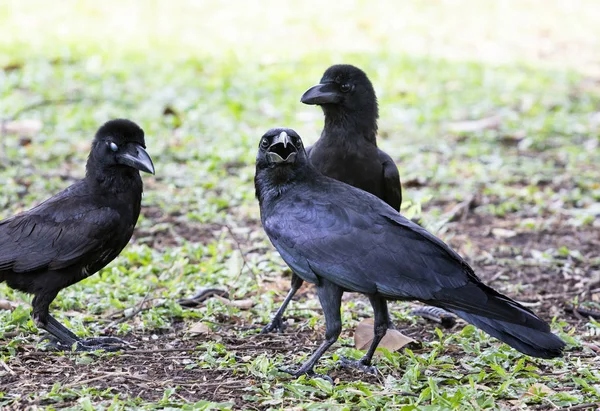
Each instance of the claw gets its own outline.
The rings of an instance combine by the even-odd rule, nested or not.
[[[266,334],[271,332],[276,331],[281,334],[285,329],[287,325],[287,323],[283,321],[281,317],[275,317],[261,330],[260,334]]]
[[[109,352],[113,352],[130,349],[134,349],[136,347],[126,341],[113,337],[94,337],[96,338],[82,339],[75,342],[76,346],[74,351],[81,352],[89,352],[99,350],[103,350]],[[58,351],[72,351],[72,345],[70,345],[49,334],[46,334],[40,338],[39,342],[47,341],[46,348]]]
[[[315,373],[313,369],[308,370],[304,371],[301,369],[295,371],[290,369],[280,368],[279,367],[279,371],[289,374],[296,378],[298,378],[303,375],[305,375],[310,378],[319,378],[324,380],[327,381],[333,385],[335,385],[333,379],[329,376],[325,374],[321,374]]]
[[[362,359],[360,360],[351,360],[345,357],[341,357],[337,364],[342,367],[347,367],[356,368],[362,371],[376,376],[378,372],[376,367],[365,363]]]
[[[136,349],[133,345],[126,341],[119,338],[113,337],[93,337],[95,338],[83,339],[77,342],[77,351],[87,351],[104,350],[110,352],[114,352],[122,350],[131,349]]]

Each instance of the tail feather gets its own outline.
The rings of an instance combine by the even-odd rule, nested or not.
[[[437,305],[450,311],[494,337],[502,341],[521,352],[534,357],[549,358],[560,356],[566,344],[557,336],[552,333],[549,324],[538,317],[535,313],[513,300],[482,283],[473,282],[463,287],[445,291],[437,296],[436,306]]]
[[[451,310],[455,314],[484,331],[490,335],[502,341],[517,350],[532,357],[546,358],[547,359],[561,356],[566,343],[557,336],[549,331],[542,331],[523,325],[516,324],[509,322],[492,319],[458,310]],[[539,317],[538,321],[543,322]]]

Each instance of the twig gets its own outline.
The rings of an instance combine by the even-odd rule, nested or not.
[[[223,290],[218,288],[203,288],[195,295],[189,298],[182,298],[176,301],[183,307],[191,308],[198,307],[200,303],[212,297],[218,297],[229,298],[229,294],[227,290]]]
[[[196,347],[194,348],[178,348],[166,349],[144,350],[124,350],[118,351],[119,355],[131,355],[150,354],[154,354],[174,352],[195,352],[206,351],[206,349],[201,347]],[[23,356],[26,358],[29,357],[59,356],[72,355],[79,355],[84,354],[84,352],[62,351],[32,351]]]
[[[579,306],[575,307],[571,305],[567,305],[566,307],[565,305],[565,311],[573,314],[582,316],[583,317],[590,317],[596,319],[600,319],[600,311],[594,310],[590,310]]]
[[[103,373],[102,375],[85,380],[79,381],[64,385],[63,388],[71,388],[92,382],[104,379],[108,377],[124,377],[128,379],[132,379],[141,381],[146,382],[154,382],[146,378],[140,377],[127,373],[113,373],[109,372],[107,373]]]
[[[584,410],[591,409],[589,410],[594,410],[600,407],[600,402],[595,402],[591,403],[585,403],[572,406],[558,408],[558,410],[571,411]],[[546,406],[542,406],[540,407],[536,407],[536,409],[541,409],[546,408]]]
[[[132,318],[144,310],[143,306],[146,302],[151,292],[150,290],[144,297],[142,300],[136,307],[132,312],[112,322],[104,328],[104,332],[105,332],[110,328],[114,326],[124,322]],[[149,309],[154,307],[156,306],[151,306],[153,307],[146,308]]]
[[[233,239],[236,244],[237,248],[241,255],[243,262],[243,264],[237,277],[234,281],[234,282],[238,280],[241,275],[243,271],[244,267],[247,267],[251,273],[256,283],[257,282],[258,282],[257,276],[249,265],[247,261],[244,253],[242,250],[240,243],[234,233],[230,225],[228,224],[224,224],[227,229],[229,234]]]
[[[1,364],[3,368],[12,375],[16,375],[16,373],[2,360],[0,360],[0,366]]]
[[[476,195],[472,195],[464,201],[458,204],[449,211],[445,216],[446,223],[453,222],[459,220],[462,222],[464,222],[468,216],[469,212],[476,207],[478,202]]]

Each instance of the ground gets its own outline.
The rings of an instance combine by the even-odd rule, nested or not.
[[[187,1],[117,2],[63,2],[51,7],[38,0],[0,3],[0,186],[0,219],[25,210],[82,177],[91,136],[102,122],[115,117],[132,118],[146,130],[148,150],[156,166],[156,176],[143,175],[145,190],[142,213],[131,243],[116,260],[99,273],[61,292],[50,310],[80,336],[115,335],[130,341],[137,349],[116,353],[58,353],[46,350],[29,315],[31,297],[0,284],[0,408],[13,409],[403,409],[591,409],[600,408],[600,323],[577,308],[600,311],[600,177],[600,109],[600,16],[595,1],[508,1],[495,4],[470,0],[397,4],[391,1],[351,2],[340,8],[332,2],[262,2],[260,7]],[[335,366],[339,356],[361,357],[352,337],[358,322],[373,315],[366,299],[356,294],[344,295],[342,339],[321,360],[317,371],[329,373],[336,385],[320,379],[294,379],[279,370],[302,363],[323,337],[324,321],[312,287],[304,285],[287,312],[288,326],[283,334],[258,335],[288,290],[290,273],[262,231],[253,186],[253,165],[259,138],[270,127],[284,125],[296,129],[309,145],[316,140],[323,122],[320,109],[298,103],[301,95],[331,63],[355,63],[370,75],[380,100],[379,145],[397,161],[403,182],[403,214],[416,219],[459,252],[486,283],[537,311],[568,344],[564,358],[545,361],[524,356],[460,321],[448,330],[410,314],[417,304],[391,303],[398,330],[418,341],[393,353],[385,351],[375,360],[380,374],[373,376]],[[226,296],[212,295],[193,309],[182,308],[176,301],[204,289],[227,289]]]

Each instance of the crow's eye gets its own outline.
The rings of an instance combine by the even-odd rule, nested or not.
[[[110,148],[113,152],[117,152],[119,148],[118,148],[117,144],[113,143],[115,142],[110,142],[109,146]]]
[[[264,138],[262,139],[260,144],[262,148],[268,148],[270,144],[269,143],[268,139],[266,138]]]
[[[302,142],[301,139],[297,138],[296,140],[295,138],[295,146],[299,148],[300,147],[302,146]]]
[[[346,93],[352,90],[352,85],[349,83],[344,83],[340,85],[340,91],[343,91],[341,92]]]

